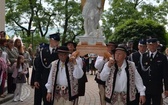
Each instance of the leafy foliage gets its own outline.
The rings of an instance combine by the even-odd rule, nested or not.
[[[27,41],[30,42],[32,34],[32,30],[35,34],[35,36],[39,36],[44,38],[48,35],[59,31],[61,34],[61,42],[62,44],[68,41],[78,41],[76,37],[84,34],[83,22],[82,13],[79,0],[21,0],[6,0],[6,20],[7,26],[9,26],[11,30],[15,30],[15,32],[22,31],[22,35],[26,36],[28,37]],[[162,25],[166,25],[168,22],[167,16],[168,10],[168,0],[154,0],[158,5],[154,5],[146,2],[146,0],[108,0],[110,4],[110,8],[103,12],[102,19],[102,25],[103,29],[106,39],[106,41],[115,40],[119,42],[122,41],[126,41],[131,38],[137,40],[142,37],[143,38],[145,37],[158,35],[164,43],[166,43],[164,39],[162,39],[166,32]],[[38,37],[34,42],[39,40]],[[143,20],[142,22],[139,20]],[[52,32],[48,30],[52,30]]]
[[[102,19],[103,26],[105,35],[107,40],[111,40],[112,36],[114,32],[114,30],[119,30],[114,28],[118,27],[122,27],[123,23],[124,25],[126,21],[131,19],[137,21],[146,19],[148,20],[152,20],[157,22],[161,24],[162,25],[167,25],[168,21],[167,17],[168,9],[168,1],[166,0],[155,0],[158,4],[156,5],[148,3],[144,0],[112,0],[110,3],[111,7],[106,11],[105,11],[103,16]],[[148,26],[144,26],[142,27],[146,27],[144,28],[149,27],[148,31],[147,28],[145,33],[153,34],[149,31],[150,29],[150,27]],[[119,36],[118,34],[117,38],[114,39],[116,40],[123,40],[123,36]],[[131,31],[137,31],[135,29]],[[131,28],[132,27],[128,27],[126,28]],[[122,31],[126,32],[124,30]],[[123,34],[128,34],[126,33],[125,33]],[[138,34],[136,33],[135,33],[133,34]],[[130,36],[131,38],[133,37],[131,36]],[[136,24],[135,26],[137,27]],[[131,24],[133,24],[132,22]],[[126,38],[125,40],[127,40]]]
[[[83,25],[80,7],[80,4],[74,0],[26,0],[23,1],[19,0],[6,0],[6,21],[7,25],[11,27],[10,29],[13,30],[18,31],[25,31],[23,32],[26,36],[30,37],[32,32],[32,29],[42,37],[45,37],[49,32],[50,34],[49,30],[51,30],[55,29],[54,32],[58,32],[58,31],[63,29],[62,35],[61,33],[62,43],[64,43],[67,39],[71,40],[75,40],[76,36],[80,35],[85,32],[83,32]]]
[[[154,21],[150,20],[127,20],[124,24],[120,25],[117,27],[116,28],[114,33],[111,37],[111,39],[119,43],[122,42],[128,42],[126,41],[132,40],[137,44],[140,39],[146,39],[152,37],[158,38],[158,39],[161,43],[166,44],[166,34],[165,27]]]

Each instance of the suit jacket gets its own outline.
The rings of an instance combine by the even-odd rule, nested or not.
[[[140,51],[137,51],[135,52],[131,54],[130,53],[129,60],[134,62],[137,70],[140,75],[142,75],[142,71],[140,61],[141,57],[140,59],[141,55],[139,52]]]
[[[159,94],[163,92],[163,83],[164,81],[165,90],[168,90],[168,64],[166,56],[159,52],[157,52],[154,58],[152,59],[154,60],[150,60],[150,57],[149,52],[147,52],[143,54],[142,63],[142,64],[145,69],[143,69],[142,73],[142,77],[144,84],[146,87],[146,94]]]
[[[34,81],[37,82],[42,83],[42,84],[44,87],[47,82],[50,70],[51,64],[51,62],[59,58],[58,57],[58,56],[56,52],[51,54],[50,50],[49,49],[49,45],[48,47],[43,49],[38,53],[40,53],[38,57],[37,55],[37,59],[36,57],[38,63],[35,65],[36,67],[35,75],[34,78],[35,76]]]

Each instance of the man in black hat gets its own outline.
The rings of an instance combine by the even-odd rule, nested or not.
[[[65,43],[65,46],[67,46],[71,54],[72,53],[76,50],[77,43],[76,45],[76,43],[72,41],[69,41]]]
[[[59,44],[60,38],[60,34],[58,33],[53,34],[49,35],[49,46],[42,47],[44,48],[42,49],[41,49],[36,59],[36,62],[39,62],[35,64],[36,69],[34,79],[34,84],[35,88],[39,91],[38,94],[35,94],[35,98],[34,105],[41,105],[41,100],[43,100],[43,105],[51,105],[51,103],[46,100],[47,90],[45,86],[45,85],[47,82],[51,66],[51,62],[59,58],[58,57],[58,56],[56,52],[57,48]]]
[[[98,68],[98,73],[96,74],[95,81],[98,83],[99,93],[101,105],[105,105],[106,104],[105,99],[105,82],[100,79],[100,74],[104,65],[108,60],[109,59],[105,57],[107,56],[98,56],[96,59],[95,65],[94,65],[97,70]],[[116,43],[111,41],[112,42],[106,43],[107,51],[112,57],[113,55],[116,47],[117,47]]]
[[[141,73],[142,69],[141,71],[141,66],[140,62],[142,58],[142,55],[146,52],[147,48],[146,41],[147,40],[141,39],[138,44],[138,51],[134,52],[135,53],[130,54],[128,58],[129,60],[134,62],[137,69],[140,75],[141,75]]]
[[[160,105],[161,103],[163,89],[163,85],[164,85],[165,91],[165,95],[167,98],[168,94],[168,64],[166,56],[161,53],[158,50],[157,52],[158,44],[158,40],[156,38],[152,38],[147,40],[147,44],[148,52],[147,52],[143,54],[142,63],[142,76],[141,74],[145,87],[146,85],[146,103],[143,105],[150,105],[152,101],[152,105]]]
[[[57,51],[59,59],[52,62],[52,65],[48,80],[48,81],[45,86],[46,86],[47,90],[47,101],[52,102],[52,105],[75,105],[76,98],[78,98],[78,79],[80,79],[83,75],[82,65],[78,62],[74,56],[69,57],[69,49],[65,46],[60,46]]]
[[[85,84],[87,81],[86,71],[84,71],[83,67],[83,65],[84,67],[83,62],[79,55],[78,55],[76,59],[78,63],[79,62],[82,66],[82,67],[84,74],[85,75],[81,76],[83,77],[78,80],[78,95],[80,96],[84,96],[85,94]],[[71,57],[72,53],[76,51],[76,48],[77,44],[76,43],[72,41],[69,41],[65,43],[65,46],[67,46],[70,52],[69,57]],[[77,102],[78,104],[78,99],[76,99],[77,101],[76,100],[76,105],[78,105]]]
[[[142,74],[141,63],[140,61],[142,60],[142,55],[146,52],[147,48],[146,41],[147,40],[141,39],[138,44],[138,51],[134,52],[135,53],[130,54],[128,58],[129,60],[134,62],[137,70],[140,75]],[[139,98],[140,94],[138,93],[137,92],[135,103],[135,105],[139,105]]]
[[[115,51],[114,55],[114,59],[112,56],[109,60],[104,66],[102,71],[100,74],[100,76],[101,80],[106,81],[105,91],[105,95],[106,105],[135,105],[133,101],[136,99],[136,89],[137,87],[139,94],[140,92],[140,101],[139,101],[142,105],[145,101],[145,87],[143,84],[142,79],[137,70],[136,69],[135,65],[133,62],[126,60],[126,59],[128,52],[125,47],[121,46],[118,46]]]

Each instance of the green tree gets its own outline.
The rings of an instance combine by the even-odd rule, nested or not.
[[[125,21],[129,19],[138,20],[148,19],[153,20],[160,23],[164,25],[166,25],[168,21],[167,20],[167,16],[166,18],[168,11],[168,1],[166,0],[154,0],[158,2],[158,5],[156,5],[148,3],[144,0],[113,0],[109,2],[111,6],[107,11],[104,12],[102,19],[104,31],[106,37],[109,41],[109,37],[114,33],[114,29],[118,26],[125,23]]]
[[[166,41],[166,31],[164,26],[162,25],[161,25],[155,21],[151,20],[127,20],[124,24],[120,25],[117,27],[116,28],[114,33],[110,38],[110,39],[115,41],[119,43],[124,42],[128,42],[126,41],[132,40],[137,44],[140,39],[146,39],[150,37],[154,37],[158,38],[158,40],[162,43],[164,44],[168,43]]]
[[[63,33],[61,34],[62,42],[63,44],[67,39],[70,40],[75,40],[76,38],[76,36],[80,35],[85,32],[83,32],[83,25],[80,7],[80,3],[75,1],[76,0],[23,0],[25,1],[17,0],[6,0],[6,24],[12,27],[12,30],[18,30],[18,29],[25,32],[23,32],[26,36],[30,37],[31,35],[32,28],[36,28],[32,30],[39,34],[40,34],[41,37],[45,37],[49,31],[51,29],[55,29],[54,32],[56,32],[60,29],[61,31],[63,28]],[[27,27],[23,26],[23,24],[26,24]]]

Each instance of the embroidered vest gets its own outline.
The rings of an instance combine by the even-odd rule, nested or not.
[[[132,67],[133,66],[131,62],[130,61],[126,61],[128,62],[128,70],[129,80],[126,81],[129,82],[129,86],[127,86],[127,89],[129,92],[128,91],[126,97],[126,101],[127,99],[128,98],[129,98],[128,102],[129,101],[131,101],[135,100],[136,96],[136,92],[135,81],[135,73]],[[105,94],[106,100],[106,101],[110,103],[114,103],[115,99],[114,97],[113,99],[113,94],[114,96],[113,92],[114,88],[113,90],[114,86],[113,87],[114,81],[115,80],[114,75],[116,73],[114,73],[116,69],[115,66],[112,66],[111,69],[111,73],[110,71],[109,77],[106,82]],[[124,100],[121,101],[126,102],[126,103],[124,104],[129,103]],[[127,96],[130,96],[128,97]]]
[[[78,79],[74,78],[73,75],[74,65],[70,62],[69,61],[67,65],[68,69],[67,71],[66,69],[66,74],[68,82],[69,97],[69,101],[71,101],[78,97]],[[55,89],[53,88],[57,87],[53,85],[56,85],[55,82],[57,78],[58,68],[60,67],[57,67],[57,66],[59,62],[59,60],[55,60],[57,61],[52,62],[52,66],[54,66],[54,69],[52,75],[53,73],[52,78],[52,84],[53,90],[52,88],[53,92],[52,92],[53,94]]]

